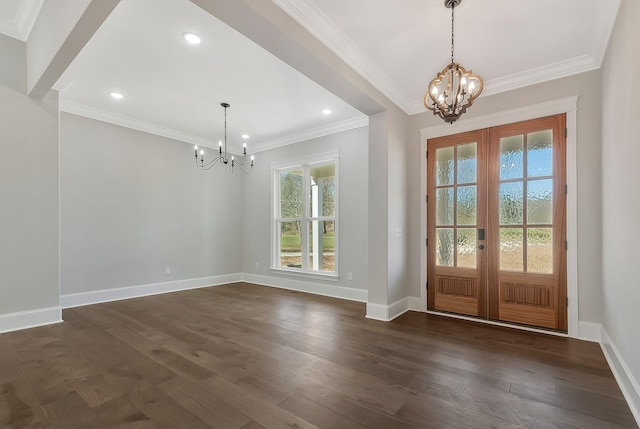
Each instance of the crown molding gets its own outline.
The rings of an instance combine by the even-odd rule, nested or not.
[[[0,19],[0,33],[21,41],[26,42],[36,21],[45,0],[22,0],[20,4],[14,20]]]
[[[252,152],[256,153],[276,148],[317,138],[366,126],[369,124],[369,117],[363,114],[362,116],[342,121],[292,134],[279,138],[258,143],[254,143],[252,147]]]
[[[16,18],[16,24],[22,36],[22,40],[26,42],[28,39],[38,17],[44,3],[44,0],[22,0]]]
[[[309,0],[273,0],[278,6],[353,69],[373,86],[408,114],[412,103],[411,97],[405,93],[399,85],[392,79],[324,14]]]
[[[93,119],[128,128],[184,142],[217,149],[218,145],[210,140],[202,137],[173,129],[149,122],[136,119],[86,105],[67,100],[60,100],[59,105],[59,110],[65,112]]]
[[[22,36],[17,26],[14,22],[4,19],[0,19],[0,33],[10,37],[16,39],[23,41]]]
[[[67,100],[60,99],[59,104],[59,110],[65,112],[140,131],[168,138],[217,150],[218,146],[217,142],[206,138],[148,122]],[[275,148],[361,127],[368,125],[368,116],[363,116],[346,120],[288,135],[280,138],[252,144],[252,154]],[[240,145],[229,145],[229,152],[236,154],[241,154],[243,150]]]
[[[487,96],[517,89],[578,74],[594,70],[599,68],[598,61],[590,55],[584,55],[555,63],[531,69],[486,82],[482,96]]]
[[[598,5],[601,8],[599,12],[602,18],[597,21],[594,29],[591,55],[597,63],[599,68],[601,67],[604,60],[609,43],[619,12],[621,6],[622,0],[609,0],[609,2],[599,2]],[[614,7],[605,7],[610,4],[614,4]]]

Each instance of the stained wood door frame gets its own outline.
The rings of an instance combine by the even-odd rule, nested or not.
[[[567,309],[568,327],[568,333],[551,333],[557,335],[579,338],[578,304],[577,261],[577,109],[578,96],[574,96],[520,108],[472,118],[464,118],[459,122],[452,124],[444,124],[421,129],[421,173],[420,187],[423,200],[427,192],[426,179],[426,143],[428,139],[450,135],[553,115],[565,113],[567,130],[566,147],[567,164],[566,169],[566,178],[568,187],[567,204],[567,239],[569,247],[567,254],[567,293],[569,304]],[[426,274],[427,264],[426,240],[427,234],[426,203],[422,203],[421,208],[420,296],[419,310],[427,312]],[[499,322],[478,320],[481,323],[486,323],[509,326],[514,326]],[[534,328],[518,327],[519,329],[550,333]],[[449,317],[467,318],[464,316],[450,315]]]

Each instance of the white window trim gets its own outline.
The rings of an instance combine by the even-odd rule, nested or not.
[[[279,274],[334,281],[339,281],[339,154],[339,150],[334,150],[285,161],[271,163],[271,232],[270,241],[271,251],[270,272]],[[280,237],[278,225],[281,220],[279,214],[280,188],[280,171],[303,167],[307,168],[328,163],[335,164],[335,216],[331,216],[334,223],[335,239],[335,271],[331,272],[297,269],[279,266],[279,241]],[[325,217],[318,217],[306,216],[308,209],[305,203],[303,215],[303,220],[321,220]],[[305,252],[308,252],[307,239],[307,233],[301,240],[301,246],[303,250],[303,261]],[[306,184],[303,188],[305,195],[308,191]]]

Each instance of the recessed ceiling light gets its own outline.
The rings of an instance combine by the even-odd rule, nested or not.
[[[241,137],[244,139],[248,139],[249,137],[249,135],[245,134],[244,133]]]
[[[110,96],[115,99],[118,100],[120,100],[124,98],[123,94],[122,94],[118,92],[110,92]]]
[[[189,43],[195,45],[201,44],[202,40],[198,35],[188,32],[183,34],[183,38]]]
[[[323,114],[328,115],[332,113],[333,112],[329,109],[323,109],[322,112]]]

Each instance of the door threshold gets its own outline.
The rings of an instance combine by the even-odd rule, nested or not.
[[[568,333],[559,331],[535,327],[513,323],[504,322],[485,319],[471,316],[467,316],[454,313],[431,310],[426,310],[427,314],[442,316],[452,318],[497,326],[531,332],[551,335],[568,338],[571,338]]]

